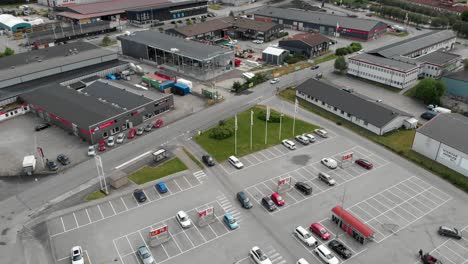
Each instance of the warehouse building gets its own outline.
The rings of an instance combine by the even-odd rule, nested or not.
[[[377,38],[386,32],[389,26],[383,22],[374,20],[342,16],[320,12],[305,11],[296,9],[289,9],[273,7],[266,7],[266,8],[259,10],[254,13],[255,20],[271,22],[284,25],[285,28],[304,31],[318,31],[320,34],[334,36],[334,35],[363,41],[369,41]]]
[[[332,40],[318,33],[304,33],[295,35],[290,38],[284,40],[280,40],[278,45],[280,48],[288,50],[292,54],[299,55],[303,55],[307,57],[313,57],[318,56],[322,54],[328,50]]]
[[[75,5],[84,4],[95,3],[108,1],[110,0],[37,0],[37,3],[43,5],[51,7],[63,7]]]
[[[198,42],[185,39],[154,31],[142,31],[133,33],[129,36],[122,36],[118,38],[121,42],[122,50],[123,54],[134,58],[144,60],[152,64],[161,65],[165,68],[183,75],[187,75],[200,80],[209,80],[227,72],[234,68],[234,51],[216,46],[206,45]]]
[[[466,138],[468,134],[468,118],[462,115],[454,113],[449,114],[440,114],[435,117],[419,128],[416,132],[412,147],[413,150],[454,170],[468,177],[468,142]]]
[[[15,32],[20,31],[25,29],[29,29],[32,27],[31,23],[27,22],[20,18],[9,14],[0,14],[0,29],[7,30],[13,32]]]
[[[110,61],[117,60],[117,56],[116,52],[101,48],[95,45],[85,42],[76,42],[65,45],[59,45],[43,49],[35,50],[25,53],[19,53],[11,56],[0,58],[0,88],[23,83],[65,72]]]
[[[463,70],[458,72],[452,73],[442,77],[442,79],[441,79],[446,85],[447,86],[446,93],[463,99],[468,101],[468,70]]]
[[[138,95],[112,85],[103,81],[97,81],[84,88],[78,90],[58,85],[52,85],[23,94],[20,97],[29,107],[32,112],[41,118],[92,144],[96,144],[101,140],[113,135],[126,131],[130,128],[135,127],[146,121],[154,119],[161,114],[171,109],[174,103],[172,94],[161,94],[161,98],[154,100],[147,98],[142,95]]]
[[[278,65],[283,64],[284,60],[288,57],[289,53],[289,51],[284,49],[273,47],[267,47],[266,49],[262,51],[262,61],[266,63]]]
[[[174,28],[167,30],[167,33],[176,35],[181,37],[200,40],[216,41],[224,39],[228,37],[234,39],[243,39],[241,40],[255,39],[267,41],[277,38],[279,33],[284,29],[283,25],[239,17],[233,17],[229,16],[223,18],[215,19],[204,22],[186,26]]]
[[[376,100],[354,92],[353,91],[340,89],[320,81],[314,79],[310,79],[297,87],[296,96],[303,100],[332,113],[357,125],[369,131],[378,135],[382,135],[400,128],[404,126],[408,128],[414,128],[417,122],[412,115],[401,111]]]
[[[446,52],[453,48],[456,40],[455,34],[451,31],[447,30],[442,31],[433,31],[398,42],[349,58],[348,69],[348,74],[398,88],[403,89],[410,87],[416,84],[418,78],[429,77],[438,78],[443,74],[459,67],[461,63],[461,56]]]

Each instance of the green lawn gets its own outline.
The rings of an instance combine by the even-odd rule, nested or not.
[[[323,63],[328,61],[336,59],[336,54],[332,54],[328,55],[324,57],[314,60],[314,63],[317,64]]]
[[[224,8],[218,5],[209,5],[208,8],[214,10],[220,10]]]
[[[389,133],[383,136],[379,136],[364,129],[348,121],[325,110],[299,99],[300,106],[307,110],[330,120],[346,128],[383,146],[405,158],[411,161],[445,179],[466,192],[468,192],[468,178],[461,174],[422,155],[416,152],[411,149],[416,130],[400,130]],[[284,99],[294,103],[295,96],[295,89],[289,88],[280,93],[280,96]]]
[[[155,167],[145,166],[128,176],[128,178],[137,184],[141,184],[161,178],[187,169],[186,165],[179,159],[175,157]]]
[[[268,122],[267,143],[265,145],[265,122],[257,118],[257,113],[265,108],[258,106],[238,114],[237,151],[238,149],[237,156],[243,156],[269,147],[280,143],[283,138],[284,139],[288,138],[291,139],[296,135],[307,132],[311,132],[318,127],[318,126],[296,119],[295,131],[295,135],[292,134],[293,118],[285,115],[282,120],[282,129],[281,140],[279,138],[279,123]],[[234,146],[235,138],[234,136],[221,140],[214,139],[209,136],[211,128],[200,135],[195,137],[195,141],[199,144],[219,162],[226,160],[231,155],[235,155]],[[250,110],[254,111],[254,121],[252,142],[253,147],[250,151]],[[226,124],[234,126],[234,117],[225,120]],[[277,112],[272,110],[272,115]]]
[[[99,199],[107,196],[102,192],[99,190],[97,191],[96,191],[90,194],[85,197],[85,200],[88,201]]]
[[[204,169],[204,165],[190,152],[184,147],[182,148],[185,153],[186,154],[187,154],[192,161],[197,164],[198,167],[203,170]]]

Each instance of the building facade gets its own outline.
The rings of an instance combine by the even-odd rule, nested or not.
[[[266,63],[278,65],[282,64],[289,54],[289,51],[282,49],[274,47],[269,47],[262,51],[262,61]]]
[[[51,7],[63,7],[81,4],[85,4],[101,2],[107,1],[109,0],[37,0],[37,3],[43,5]]]
[[[304,34],[298,34],[290,38],[284,40],[280,40],[278,44],[280,48],[288,50],[291,54],[302,55],[308,57],[313,57],[318,56],[329,50],[329,45],[330,47],[332,41],[328,38],[324,36],[317,33],[314,34],[306,33]]]

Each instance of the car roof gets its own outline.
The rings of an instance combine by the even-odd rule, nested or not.
[[[177,214],[180,216],[187,216],[187,214],[183,211],[179,211]]]
[[[238,192],[238,195],[242,197],[242,198],[246,196],[246,195],[243,191],[239,191],[241,192]]]
[[[228,213],[224,213],[226,214],[224,216],[229,219],[232,219],[233,218],[232,214]]]
[[[319,223],[313,223],[312,226],[319,228],[325,228]]]
[[[164,182],[159,182],[158,185],[161,186],[166,186]]]
[[[323,245],[320,245],[316,247],[318,248],[325,254],[331,254],[331,253],[328,248]]]

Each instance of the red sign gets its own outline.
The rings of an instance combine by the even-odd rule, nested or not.
[[[278,181],[278,185],[282,185],[287,184],[290,182],[291,177],[286,177],[288,178],[281,179]]]
[[[342,161],[352,160],[351,159],[353,158],[353,154],[352,152],[350,153],[344,154],[342,157]]]
[[[199,218],[200,218],[204,217],[208,215],[208,216],[213,214],[214,212],[214,208],[212,207],[208,207],[210,208],[207,208],[203,210],[198,212],[198,214]]]
[[[101,129],[105,128],[115,123],[115,121],[113,120],[108,122],[107,122],[99,126],[100,130]]]
[[[163,226],[157,229],[154,229],[150,230],[150,237],[154,237],[159,235],[168,231],[168,228],[166,224],[165,226]]]

